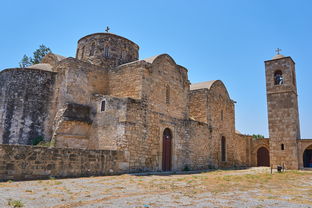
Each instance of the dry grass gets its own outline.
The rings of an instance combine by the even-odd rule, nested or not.
[[[170,196],[173,204],[180,205],[186,199],[194,202],[202,200],[206,200],[219,207],[213,199],[227,200],[230,204],[232,199],[246,193],[248,198],[263,202],[261,201],[271,200],[296,203],[312,206],[312,171],[289,171],[282,173],[278,173],[270,174],[268,169],[254,169],[249,170],[215,171],[197,174],[185,175],[173,175],[165,176],[159,175],[143,176],[127,175],[73,179],[52,180],[25,182],[14,182],[0,183],[0,188],[14,191],[17,190],[24,190],[25,197],[31,197],[31,200],[44,200],[45,197],[51,197],[59,201],[48,207],[62,208],[60,207],[80,207],[105,203],[109,204],[114,201],[118,200],[122,201],[129,200],[126,204],[130,206],[140,203],[147,198],[160,194],[163,196]],[[150,205],[154,204],[158,208],[156,200],[150,201]],[[29,198],[22,198],[22,202]],[[256,206],[261,207],[262,205]]]

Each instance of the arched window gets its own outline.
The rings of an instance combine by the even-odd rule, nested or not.
[[[94,56],[95,50],[95,45],[94,41],[91,45],[89,56]]]
[[[281,144],[281,150],[284,150],[285,149],[284,144]]]
[[[101,103],[101,111],[105,111],[106,107],[106,103],[104,99]]]
[[[109,48],[108,47],[104,47],[104,57],[109,57]]]
[[[81,58],[85,57],[84,56],[84,52],[85,46],[82,47]]]
[[[283,76],[281,71],[279,70],[277,70],[274,74],[274,84],[277,85],[282,85],[284,82]]]
[[[223,136],[222,135],[221,142],[221,160],[222,162],[226,161],[226,138]]]
[[[293,85],[296,86],[296,83],[295,74],[292,70],[292,73]]]
[[[170,104],[170,88],[168,84],[166,87],[166,104]]]
[[[79,51],[79,47],[78,49],[77,47],[76,58],[78,58],[80,50]]]

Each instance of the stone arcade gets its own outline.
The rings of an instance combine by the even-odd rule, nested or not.
[[[190,84],[186,68],[177,64],[169,55],[163,54],[142,60],[138,57],[139,46],[128,39],[109,33],[95,33],[81,38],[78,42],[76,58],[67,58],[54,54],[48,54],[41,63],[23,69],[15,68],[0,71],[0,157],[0,175],[2,179],[11,179],[38,178],[52,175],[61,177],[142,171],[173,171],[187,169],[193,170],[224,167],[284,165],[288,168],[295,169],[310,165],[312,146],[312,140],[300,140],[297,95],[294,63],[291,58],[278,55],[271,60],[265,62],[266,72],[270,139],[257,139],[235,132],[234,102],[230,97],[224,84],[219,80]],[[51,144],[49,148],[33,146],[26,146],[39,136]]]

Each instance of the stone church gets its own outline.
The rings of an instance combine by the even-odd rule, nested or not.
[[[250,136],[241,134],[235,130],[235,102],[231,98],[223,82],[219,80],[191,84],[188,78],[188,70],[174,61],[167,53],[141,60],[139,58],[139,46],[126,38],[108,32],[88,35],[79,40],[75,58],[67,58],[54,54],[47,54],[40,63],[26,68],[13,68],[0,71],[0,143],[6,147],[4,144],[25,146],[33,144],[34,140],[41,138],[50,145],[49,151],[58,148],[72,150],[91,151],[109,150],[122,152],[124,160],[118,167],[125,171],[159,171],[194,170],[214,168],[250,166],[272,166],[283,165],[289,169],[295,169],[312,166],[312,140],[301,140],[300,134],[296,82],[294,61],[289,57],[278,55],[271,60],[265,61],[266,83],[270,139],[255,139]]]

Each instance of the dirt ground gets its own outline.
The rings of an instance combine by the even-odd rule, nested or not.
[[[276,173],[270,174],[269,168],[251,168],[243,170],[218,170],[192,174],[150,175],[128,174],[117,176],[110,176],[68,179],[56,179],[31,181],[15,182],[9,181],[0,184],[0,207],[7,208],[5,207],[54,208],[111,208],[116,207],[129,208],[184,207],[252,207],[256,208],[267,207],[312,207],[312,171],[287,171],[283,173]]]

